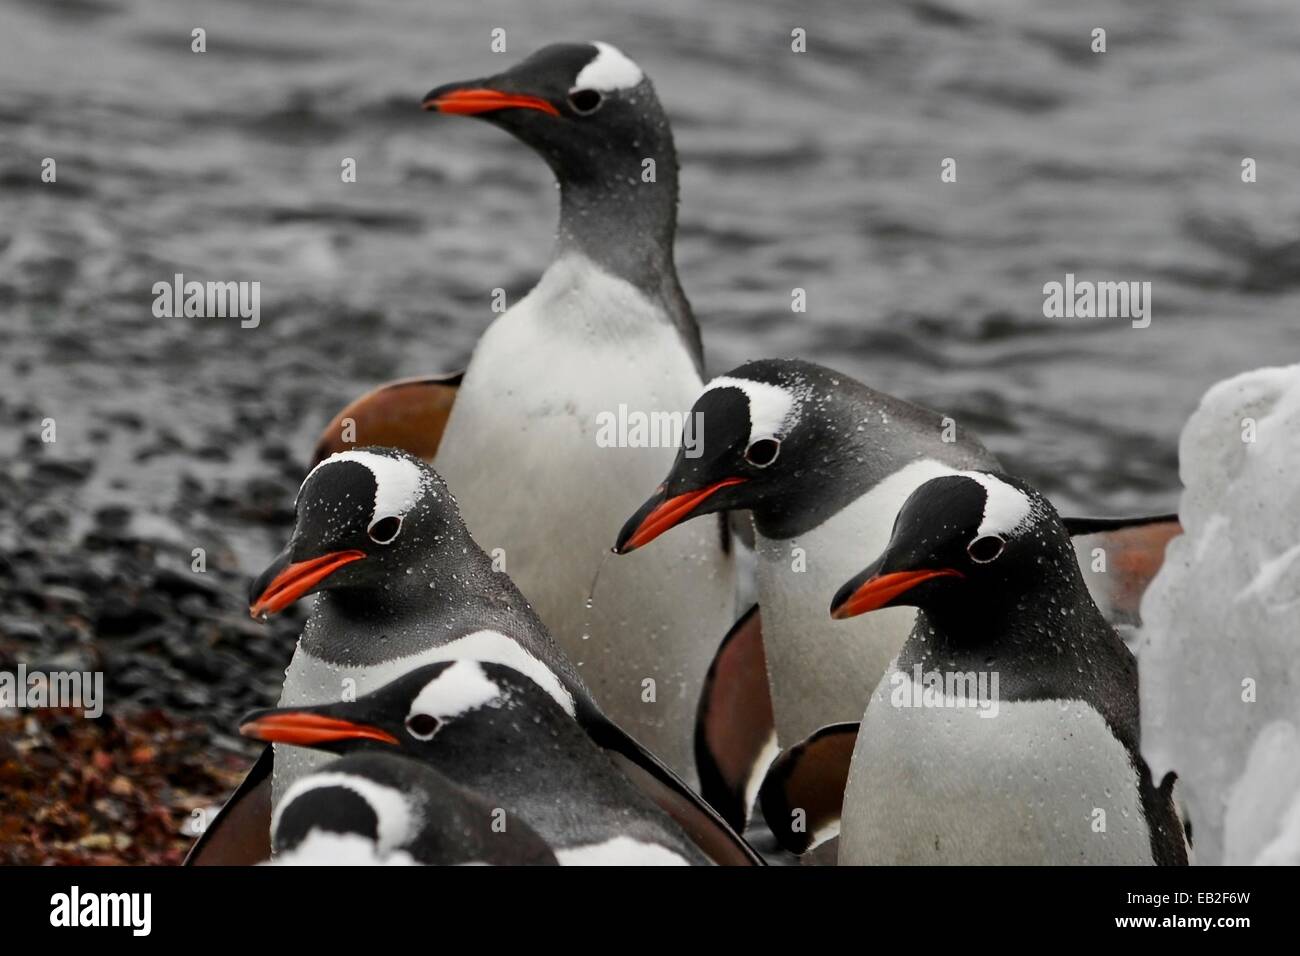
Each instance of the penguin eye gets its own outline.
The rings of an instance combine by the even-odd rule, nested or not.
[[[997,535],[984,535],[976,538],[969,543],[967,547],[968,554],[972,561],[979,564],[989,563],[1000,557],[1005,547],[1005,540]]]
[[[600,92],[592,89],[580,89],[569,92],[569,101],[574,111],[581,115],[588,115],[595,112],[603,103],[603,98]]]
[[[386,516],[372,523],[368,529],[368,535],[375,543],[386,544],[394,540],[400,531],[402,522],[402,518],[395,516]]]
[[[761,439],[749,445],[744,454],[745,461],[758,468],[764,468],[769,466],[777,459],[780,448],[780,442],[775,439]]]
[[[433,715],[425,713],[416,713],[409,716],[406,721],[406,728],[411,735],[421,740],[427,740],[431,738],[441,729],[442,721]]]

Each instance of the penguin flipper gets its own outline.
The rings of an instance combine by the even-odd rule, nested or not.
[[[235,791],[187,854],[184,866],[254,865],[270,859],[271,794],[273,759],[273,747],[268,745]]]
[[[838,834],[843,797],[859,728],[859,722],[846,722],[824,726],[800,743],[781,754],[773,764],[760,789],[759,800],[765,820],[780,845],[790,852],[801,855]]]
[[[464,373],[455,373],[402,379],[379,386],[351,402],[335,416],[322,432],[313,452],[312,467],[336,452],[371,446],[399,448],[427,461],[433,461]],[[344,421],[349,418],[354,424],[345,437]]]
[[[609,720],[600,720],[587,725],[588,733],[632,783],[673,819],[706,856],[719,865],[761,866],[766,864],[753,848],[710,806],[653,755]]]
[[[760,607],[756,603],[739,619],[724,638],[705,677],[697,710],[694,746],[702,796],[737,832],[745,832],[758,784],[778,752],[763,641]]]
[[[1165,549],[1171,539],[1183,532],[1177,514],[1128,518],[1064,518],[1063,522],[1071,535],[1086,583],[1096,604],[1111,624],[1140,624],[1139,607],[1145,591],[1163,564]],[[1094,570],[1093,550],[1101,548],[1105,556],[1105,571]]]

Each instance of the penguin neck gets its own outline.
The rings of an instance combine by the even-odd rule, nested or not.
[[[560,212],[554,261],[573,254],[582,255],[608,273],[627,282],[660,307],[690,342],[698,343],[698,330],[677,274],[674,256],[678,196],[677,159],[670,142],[656,150],[648,150],[647,158],[655,159],[655,182],[643,182],[641,164],[626,164],[626,168],[599,170],[595,175],[579,179],[560,176]]]

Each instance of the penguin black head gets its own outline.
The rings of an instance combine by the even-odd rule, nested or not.
[[[523,819],[511,819],[505,830],[494,827],[497,809],[480,794],[460,786],[423,761],[416,761],[391,750],[347,755],[302,778],[288,788],[272,813],[271,834],[277,863],[321,864],[384,863],[443,865],[471,863],[556,864],[554,853]]]
[[[376,586],[459,539],[464,527],[452,498],[440,476],[421,460],[396,449],[369,448],[333,454],[310,472],[300,488],[296,503],[296,523],[287,547],[250,585],[250,613],[255,618],[279,612],[305,595],[325,590]]]
[[[688,518],[725,510],[780,506],[783,496],[805,477],[806,462],[824,439],[814,417],[802,414],[813,390],[802,363],[766,360],[750,362],[710,382],[692,408],[682,446],[669,476],[652,497],[624,524],[613,550],[621,554],[637,549]]]
[[[561,43],[545,47],[504,72],[486,78],[443,85],[427,93],[422,104],[426,110],[480,117],[506,130],[542,155],[562,183],[596,182],[611,176],[640,178],[642,160],[672,148],[669,125],[650,82],[641,69],[615,46],[601,42],[589,43]]]
[[[509,665],[469,658],[460,658],[424,665],[355,700],[307,707],[266,709],[249,714],[241,724],[239,733],[258,740],[304,746],[344,754],[384,745],[395,747],[408,756],[428,759],[433,751],[457,747],[485,756],[482,751],[496,740],[505,740],[517,733],[517,712],[526,711],[528,726],[573,719],[575,702],[539,663],[531,677]]]
[[[272,823],[273,848],[278,853],[299,845],[314,831],[357,836],[373,842],[379,838],[381,804],[363,783],[359,786],[351,780],[344,780],[336,773],[329,776],[312,775],[294,785],[276,809]]]
[[[831,603],[831,615],[839,620],[885,607],[914,606],[975,628],[983,614],[1015,606],[1034,585],[1066,575],[1078,578],[1076,558],[1065,527],[1047,499],[1020,480],[991,472],[971,471],[931,479],[913,491],[896,518],[890,541],[880,558],[840,588]]]

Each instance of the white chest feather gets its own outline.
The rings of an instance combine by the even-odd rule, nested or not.
[[[916,614],[911,608],[892,608],[844,621],[831,620],[829,605],[838,588],[878,557],[888,543],[896,514],[913,490],[931,478],[954,473],[954,469],[932,460],[920,460],[897,472],[808,533],[786,541],[758,537],[757,579],[765,645],[779,742],[786,749],[828,723],[860,720],[871,692],[909,634]]]
[[[276,857],[270,865],[285,866],[411,866],[418,865],[410,855],[404,851],[381,852],[373,841],[356,834],[342,834],[313,830],[297,847]]]
[[[601,843],[581,846],[556,852],[557,859],[563,866],[689,866],[690,862],[674,851],[661,845],[641,841],[625,836],[620,836]]]
[[[922,686],[891,669],[873,695],[857,740],[842,812],[839,858],[841,864],[1151,864],[1149,831],[1141,811],[1137,772],[1128,754],[1097,711],[1081,701],[998,702],[996,708],[956,707],[952,698],[927,701]]]
[[[575,255],[555,261],[535,289],[491,326],[480,341],[459,394],[435,464],[450,485],[473,537],[489,554],[499,547],[506,569],[575,664],[603,709],[680,772],[691,770],[690,730],[700,685],[717,641],[731,624],[734,611],[734,569],[722,550],[716,521],[688,522],[641,551],[617,558],[609,553],[620,527],[668,474],[677,449],[666,447],[606,447],[599,416],[688,412],[702,384],[678,333],[639,290]]]

